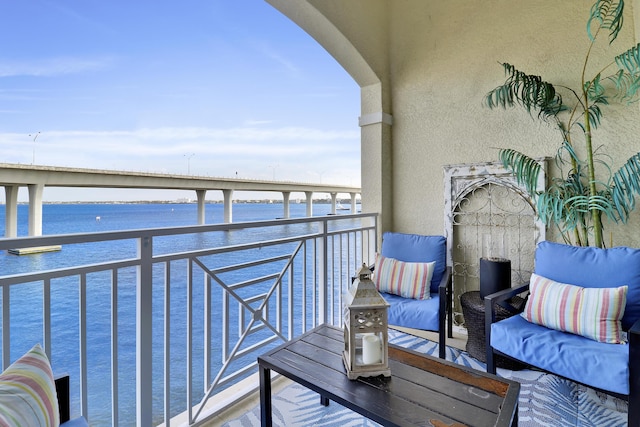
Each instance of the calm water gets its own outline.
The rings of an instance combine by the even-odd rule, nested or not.
[[[197,221],[197,206],[193,204],[48,204],[43,206],[43,235],[194,225]],[[87,315],[88,321],[87,341],[88,381],[90,390],[89,415],[93,425],[108,425],[111,412],[109,374],[111,367],[108,339],[110,335],[110,278],[108,273],[96,273],[96,277],[89,277],[93,285],[87,289]],[[79,295],[77,283],[71,283],[67,280],[60,283],[52,282],[52,333],[54,338],[52,360],[55,370],[69,372],[74,380],[71,387],[78,390],[78,307]],[[120,425],[132,425],[135,417],[135,311],[135,286],[120,286],[118,293],[119,315],[118,346]],[[64,247],[62,251],[18,257],[4,253],[0,254],[1,275],[7,275],[36,270],[59,268],[71,257],[74,264],[90,263],[98,257],[101,262],[115,255],[121,259],[123,251],[129,250],[135,255],[135,247],[114,247],[123,243],[106,242],[92,246],[90,250],[79,245]],[[16,287],[11,290],[11,317],[12,361],[37,342],[42,342],[42,298],[41,283]],[[175,408],[184,407],[185,362],[184,339],[187,326],[183,318],[186,310],[176,310],[176,320],[172,322],[172,342],[180,343],[179,350],[172,352],[172,361],[182,368],[172,374]],[[233,222],[273,219],[283,217],[282,204],[235,204],[233,211]],[[154,414],[159,415],[162,407],[161,358],[154,360]],[[158,302],[154,302],[154,325],[159,325],[154,334],[154,347],[161,348],[162,327],[162,294]],[[206,224],[223,222],[223,205],[209,203],[206,207]],[[19,205],[18,236],[26,236],[28,231],[27,205]],[[176,244],[187,245],[218,244],[222,242],[178,242],[166,240],[167,250],[176,250]],[[306,213],[305,204],[291,204],[291,218],[304,217]],[[314,204],[314,216],[325,215],[330,212],[330,204]],[[119,281],[124,284],[133,281],[136,273],[133,269],[122,273]],[[0,233],[4,234],[4,209],[0,209]],[[172,296],[173,302],[186,304],[183,293],[178,293],[177,300]],[[202,354],[202,343],[195,343],[194,353]],[[198,395],[204,384],[197,384],[194,394]],[[178,270],[175,275],[184,275],[184,270]]]

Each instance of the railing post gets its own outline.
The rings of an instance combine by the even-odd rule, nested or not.
[[[11,304],[10,297],[10,287],[6,285],[2,287],[2,370],[6,369],[10,364],[11,361],[10,356],[10,349],[11,345],[10,334],[11,327],[10,326],[11,322],[10,309]]]
[[[137,349],[136,354],[136,395],[137,427],[152,427],[152,298],[152,240],[150,236],[142,236],[139,241],[138,255],[140,260],[137,277],[136,310],[137,327],[136,332]]]
[[[327,290],[328,286],[327,282],[328,278],[329,265],[328,260],[328,243],[327,224],[326,220],[321,220],[319,223],[319,232],[321,236],[319,240],[318,255],[320,258],[320,267],[318,276],[319,282],[318,286],[319,290],[318,300],[319,304],[319,310],[318,314],[319,318],[319,324],[327,323],[328,313],[328,294]]]
[[[367,232],[363,233],[362,246],[362,258],[363,262],[370,266],[374,263],[375,259],[375,255],[378,250],[378,244],[379,240],[377,222],[377,217],[372,217],[362,218],[362,227],[373,227],[374,229],[373,233]]]

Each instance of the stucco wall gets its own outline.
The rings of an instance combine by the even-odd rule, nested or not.
[[[496,161],[498,148],[511,147],[534,157],[553,156],[561,143],[560,136],[553,126],[533,119],[523,110],[490,110],[482,105],[485,94],[505,80],[500,62],[508,62],[527,73],[540,75],[557,86],[579,88],[582,65],[589,43],[585,29],[592,0],[553,2],[546,0],[457,0],[441,1],[407,0],[314,0],[295,2],[284,0],[267,0],[307,30],[340,62],[362,88],[362,114],[385,113],[393,115],[393,124],[388,130],[384,126],[362,127],[362,166],[363,210],[381,212],[381,229],[426,234],[442,234],[444,225],[444,198],[443,165]],[[601,152],[610,156],[610,164],[616,169],[640,149],[640,108],[640,103],[630,107],[605,107],[603,125],[593,133],[595,146],[604,146]],[[635,44],[635,34],[640,34],[634,19],[638,17],[638,0],[626,2],[625,28],[612,47],[608,48],[605,37],[593,52],[589,75]],[[605,226],[605,240],[616,245],[640,246],[640,212],[638,208],[627,226]],[[552,229],[548,237],[555,238]]]
[[[483,96],[505,80],[500,62],[508,62],[525,72],[539,75],[556,85],[565,85],[578,89],[582,64],[588,45],[585,26],[592,1],[555,2],[502,0],[429,2],[410,0],[395,3],[390,18],[390,75],[393,117],[393,226],[396,231],[422,233],[442,233],[444,220],[443,165],[497,160],[497,147],[513,147],[533,157],[552,156],[561,143],[560,136],[552,126],[533,119],[523,110],[491,110],[483,106]],[[603,125],[594,134],[596,145],[604,144],[616,168],[640,149],[640,119],[637,106],[605,109]],[[592,70],[635,44],[632,11],[628,10],[625,31],[605,53],[606,42],[593,51],[598,60],[593,62]],[[640,244],[638,221],[640,213],[636,212],[630,227],[616,229],[614,244]]]

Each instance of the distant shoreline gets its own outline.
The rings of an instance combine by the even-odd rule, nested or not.
[[[140,200],[136,201],[43,201],[42,205],[53,204],[193,204],[197,204],[196,200],[177,200],[172,201],[162,200]],[[283,200],[265,199],[260,200],[233,200],[233,204],[283,204]],[[313,204],[330,204],[332,201],[325,199],[313,199]],[[224,204],[223,200],[206,200],[205,204]],[[26,201],[19,201],[18,205],[27,205],[30,203]],[[305,204],[305,201],[296,202],[294,201],[290,201],[291,204]],[[350,201],[341,201],[343,202],[350,203]],[[1,203],[0,205],[4,205],[6,203]]]

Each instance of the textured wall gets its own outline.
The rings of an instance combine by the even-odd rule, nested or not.
[[[362,114],[384,112],[394,116],[390,134],[384,127],[362,128],[363,206],[381,213],[383,230],[442,235],[444,224],[444,198],[443,165],[496,161],[498,148],[511,147],[534,157],[553,156],[562,142],[553,126],[533,119],[523,110],[490,110],[482,105],[485,94],[505,80],[500,62],[508,62],[527,73],[540,75],[557,86],[579,89],[582,65],[589,43],[585,29],[592,0],[553,2],[546,0],[454,0],[442,1],[408,0],[312,0],[303,1],[267,0],[308,31],[340,62],[362,88]],[[602,126],[594,134],[595,146],[603,145],[602,153],[611,156],[610,162],[616,170],[632,155],[640,151],[640,103],[633,106],[605,108]],[[640,0],[626,2],[625,28],[612,47],[607,47],[606,38],[594,49],[589,76],[636,43],[634,34],[640,34],[633,18],[639,16]],[[605,227],[606,240],[618,245],[640,246],[640,209],[634,212],[629,226]],[[318,15],[326,19],[325,25],[318,25]]]
[[[579,89],[582,64],[588,45],[585,27],[591,1],[550,2],[501,0],[429,2],[413,0],[399,2],[404,7],[393,7],[390,37],[393,126],[393,184],[394,228],[398,231],[441,234],[443,226],[443,165],[497,160],[497,147],[513,147],[533,157],[552,156],[562,140],[552,126],[533,119],[523,110],[490,110],[483,106],[483,95],[504,81],[503,69],[497,62],[508,62],[525,72],[539,75],[556,85],[565,85]],[[594,136],[597,145],[603,144],[617,167],[640,149],[640,121],[637,106],[605,109],[605,120]],[[625,31],[608,51],[604,52],[605,42],[595,49],[592,71],[635,44],[631,3],[627,3],[628,10]],[[613,238],[615,244],[640,244],[638,226],[634,225]],[[638,224],[639,211],[635,213],[633,223]]]

